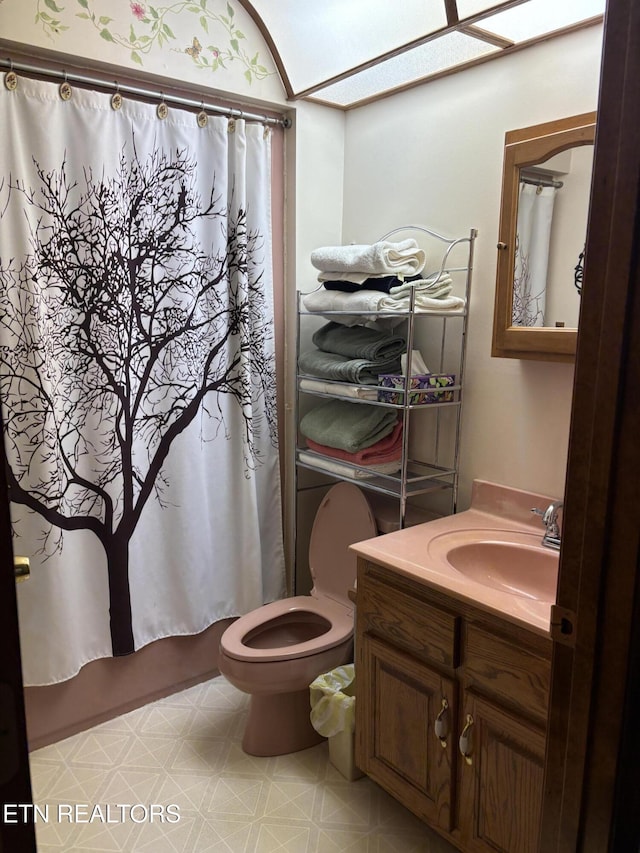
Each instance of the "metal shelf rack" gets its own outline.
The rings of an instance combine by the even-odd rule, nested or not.
[[[295,418],[299,424],[300,395],[328,399],[347,399],[352,402],[397,409],[403,419],[401,468],[393,475],[372,474],[365,469],[340,460],[344,473],[337,473],[323,468],[323,456],[307,448],[299,434],[295,454],[295,474],[296,495],[307,489],[320,488],[316,485],[301,486],[299,469],[306,469],[334,480],[347,480],[366,490],[388,496],[398,501],[398,528],[405,525],[407,501],[413,497],[443,490],[449,490],[449,513],[455,513],[457,504],[459,448],[464,385],[469,299],[470,299],[476,229],[471,229],[468,236],[451,239],[419,224],[397,227],[378,239],[385,240],[403,231],[423,235],[440,247],[439,275],[458,275],[464,278],[465,308],[461,311],[420,311],[415,305],[415,290],[410,290],[409,310],[356,312],[364,319],[389,317],[406,322],[407,369],[403,387],[395,389],[402,402],[394,403],[341,395],[337,386],[335,395],[331,391],[331,385],[339,386],[344,383],[323,380],[324,390],[301,388],[305,381],[317,378],[301,373],[296,375]],[[453,392],[453,400],[423,404],[411,402],[409,398],[409,378],[411,374],[411,359],[418,324],[434,326],[440,321],[439,353],[429,358],[437,362],[437,367],[432,367],[433,372],[445,373],[445,359],[455,367],[456,383],[445,390]],[[409,447],[410,434],[418,417],[435,419],[432,454],[426,459],[411,458]],[[303,308],[304,293],[297,292],[296,365],[300,355],[301,323],[311,317],[329,320],[335,315],[353,314],[353,311],[310,311]],[[444,453],[441,449],[444,428],[444,413],[451,410],[448,423],[449,449]],[[448,265],[455,247],[465,252],[465,264],[458,266]],[[378,391],[382,386],[360,386],[364,391]],[[454,326],[456,341],[452,349],[450,335]],[[442,454],[448,456],[445,465],[441,458]]]

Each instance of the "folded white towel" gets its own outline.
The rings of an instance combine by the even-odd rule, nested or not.
[[[312,391],[323,393],[360,399],[377,401],[378,397],[378,391],[374,388],[365,388],[360,386],[339,382],[329,382],[321,380],[311,379],[301,379],[299,383],[300,390],[305,391]]]
[[[319,454],[315,454],[299,451],[298,458],[300,462],[321,469],[338,476],[353,479],[367,479],[379,475],[393,475],[401,469],[401,460],[357,468],[329,457],[324,457]]]
[[[328,311],[354,312],[353,314],[331,315],[325,315],[327,319],[331,319],[344,325],[351,326],[362,324],[364,319],[362,313],[376,312],[382,294],[378,291],[361,290],[353,293],[348,293],[340,291],[329,291],[322,287],[315,291],[305,295],[302,300],[304,308],[309,311],[322,313]],[[371,315],[366,319],[372,319]]]
[[[424,279],[417,279],[410,282],[404,282],[390,288],[388,295],[395,298],[402,298],[409,295],[413,288],[419,294],[436,298],[449,295],[452,289],[452,279],[450,275],[446,273],[441,274],[436,273]]]
[[[311,252],[311,264],[321,271],[334,273],[341,272],[366,274],[364,277],[378,275],[416,275],[423,269],[426,259],[424,251],[420,249],[416,241],[411,238],[397,243],[382,241],[369,245],[355,244],[351,245],[322,247]]]
[[[452,296],[434,297],[418,293],[416,294],[414,306],[416,312],[423,313],[446,312],[447,314],[456,313],[463,313],[466,302],[464,298]],[[410,307],[410,300],[409,295],[403,297],[399,299],[394,297],[384,296],[378,303],[378,310],[395,311],[403,310],[408,311]]]
[[[324,287],[303,296],[302,302],[307,311],[322,313],[332,311],[346,312],[344,314],[326,315],[326,318],[349,326],[362,324],[364,318],[358,315],[367,314],[370,321],[379,312],[407,312],[410,306],[409,295],[398,298],[376,291],[362,290],[352,293],[328,290]],[[417,313],[432,313],[445,312],[449,314],[464,314],[466,302],[463,298],[452,296],[434,297],[420,293],[418,287],[415,299],[415,309]]]

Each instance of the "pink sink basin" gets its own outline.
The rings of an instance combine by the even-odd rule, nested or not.
[[[557,551],[543,547],[540,543],[541,537],[522,532],[491,530],[462,530],[436,536],[431,542],[430,553],[444,562],[459,574],[474,582],[490,588],[525,598],[549,602],[555,602],[559,555]]]
[[[484,610],[549,637],[552,606],[556,600],[559,552],[542,545],[544,525],[532,517],[531,507],[547,507],[554,498],[485,481],[474,480],[470,509],[421,524],[413,525],[351,546],[359,556],[430,586],[452,599]]]
[[[502,542],[482,541],[456,546],[448,552],[447,557],[449,563],[459,572],[478,583],[528,598],[553,601],[555,596],[558,566],[558,555],[550,551]]]

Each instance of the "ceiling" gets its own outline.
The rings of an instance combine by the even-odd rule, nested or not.
[[[500,55],[575,28],[600,23],[607,0],[424,0],[323,0],[312,2],[301,0],[240,0],[260,27],[271,48],[290,99],[307,98],[345,109],[360,105],[390,93]]]

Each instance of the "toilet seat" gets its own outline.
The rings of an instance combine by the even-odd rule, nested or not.
[[[221,642],[222,649],[227,656],[237,660],[250,662],[292,660],[308,656],[333,647],[343,642],[353,629],[353,610],[328,599],[318,599],[313,596],[297,596],[264,605],[238,619],[225,630]],[[327,631],[305,642],[273,648],[256,648],[245,644],[244,638],[252,632],[264,627],[274,619],[285,616],[289,613],[298,613],[302,616],[307,613],[325,618],[330,623]]]
[[[353,606],[348,597],[348,590],[355,585],[356,571],[356,554],[348,549],[350,544],[375,537],[377,530],[375,520],[363,492],[353,484],[342,482],[333,486],[325,495],[317,511],[312,530],[309,549],[309,562],[314,585],[310,595],[290,597],[264,605],[239,618],[226,629],[221,640],[221,650],[228,658],[249,662],[294,660],[316,654],[344,643],[352,634],[354,625]],[[262,628],[267,632],[276,619],[286,620],[289,614],[300,614],[299,625],[305,622],[304,613],[309,615],[308,621],[317,625],[322,620],[327,620],[327,627],[308,640],[275,647],[258,647],[245,644],[245,637],[259,637]]]

